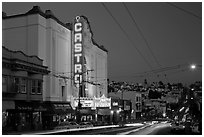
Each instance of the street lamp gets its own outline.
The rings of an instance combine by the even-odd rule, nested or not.
[[[196,65],[194,64],[193,64],[190,66],[191,70],[195,70],[196,69]]]
[[[122,108],[121,113],[122,111],[121,115],[122,113],[122,123],[124,120],[124,114],[125,116],[124,111],[124,105],[125,101],[124,103],[123,98],[124,87],[125,86],[121,85],[121,98],[122,104]]]

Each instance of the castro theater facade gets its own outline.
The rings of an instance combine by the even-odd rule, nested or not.
[[[93,34],[88,19],[84,16],[78,16],[74,18],[72,23],[63,23],[53,14],[51,10],[46,10],[44,13],[39,6],[34,6],[32,9],[24,13],[10,16],[3,12],[2,17],[2,44],[8,49],[14,51],[20,51],[29,56],[36,56],[43,60],[43,66],[48,66],[47,70],[51,73],[43,77],[42,94],[43,101],[45,108],[50,111],[44,113],[49,114],[51,110],[53,115],[45,116],[43,119],[51,123],[57,123],[66,119],[71,121],[75,115],[75,111],[78,106],[73,105],[76,99],[81,102],[88,99],[93,100],[102,99],[104,103],[102,103],[96,107],[91,107],[93,112],[92,120],[99,113],[103,114],[100,108],[103,110],[108,112],[107,108],[109,108],[108,103],[104,102],[105,98],[107,98],[107,61],[108,51],[102,46],[97,44],[93,38]],[[82,110],[82,114],[86,115],[87,110]],[[95,111],[99,109],[98,113]]]
[[[73,108],[77,111],[79,103],[81,104],[80,112],[81,116],[81,121],[105,121],[103,120],[109,121],[111,105],[111,98],[107,98],[107,51],[104,47],[97,44],[93,38],[93,33],[91,29],[90,24],[88,20],[85,16],[77,16],[74,21],[73,25],[72,38],[72,53],[73,63],[72,68],[73,72],[73,77],[74,79],[72,84],[73,86],[73,93],[71,99],[71,104]]]

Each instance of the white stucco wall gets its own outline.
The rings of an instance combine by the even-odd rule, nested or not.
[[[99,84],[101,85],[96,85],[88,84],[88,97],[100,97],[104,94],[107,98],[107,59],[108,53],[100,48],[96,45],[93,44],[92,40],[91,36],[92,37],[88,23],[84,19],[84,31],[83,35],[84,41],[84,47],[85,57],[87,62],[87,66],[89,70],[94,70],[90,72],[89,71],[88,80],[95,83]]]
[[[78,96],[78,90],[73,85],[71,80],[67,79],[57,78],[52,75],[59,75],[71,78],[73,70],[72,63],[71,31],[58,23],[52,18],[47,18],[47,19],[39,14],[28,15],[18,16],[2,20],[2,38],[3,45],[9,49],[14,50],[19,50],[23,52],[28,55],[35,55],[42,59],[43,59],[43,65],[48,66],[48,70],[51,71],[49,75],[43,77],[43,101],[70,101],[72,96]],[[92,82],[100,84],[100,86],[96,85],[88,84],[88,88],[87,97],[100,97],[104,94],[107,98],[107,53],[95,45],[93,44],[90,31],[90,29],[86,21],[85,26],[85,30],[83,36],[84,37],[85,55],[87,62],[88,70],[95,70],[89,73],[88,80]],[[62,86],[65,86],[65,93],[62,98]]]
[[[14,50],[19,50],[23,52],[28,55],[35,55],[42,59],[43,59],[43,65],[48,66],[48,70],[51,71],[50,75],[44,77],[43,90],[43,101],[70,101],[71,91],[71,80],[65,80],[58,78],[54,77],[53,74],[65,76],[70,78],[71,66],[71,31],[63,26],[59,24],[54,20],[50,18],[47,19],[42,16],[38,14],[34,14],[32,15],[15,17],[13,18],[5,19],[2,21],[3,45],[9,49]],[[65,92],[63,98],[61,91],[61,86],[65,86]]]

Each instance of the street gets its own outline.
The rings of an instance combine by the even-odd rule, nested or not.
[[[50,135],[48,134],[57,135],[190,135],[182,131],[175,132],[171,132],[171,130],[170,123],[158,123],[152,124],[148,123],[143,125],[141,124],[131,125],[123,127],[111,127],[95,129],[83,130],[76,130],[71,132],[69,131],[59,132],[53,133],[55,132],[49,133],[46,134]],[[195,133],[191,133],[191,135],[198,135]]]
[[[173,134],[169,131],[171,130],[170,125],[170,123],[166,123],[166,124],[161,123],[159,124],[154,124],[145,128],[141,128],[140,130],[134,130],[123,133],[119,133],[121,134],[126,135],[166,135]]]
[[[119,135],[190,135],[184,132],[185,131],[171,132],[171,130],[170,123],[160,123],[158,124],[154,124],[150,126],[144,127],[146,126],[136,129],[125,132],[117,134]],[[197,133],[191,133],[191,135],[197,135]]]

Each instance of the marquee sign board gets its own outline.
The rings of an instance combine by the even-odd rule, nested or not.
[[[103,95],[102,97],[98,98],[94,98],[95,102],[95,107],[98,108],[109,107],[111,110],[111,98],[107,98]]]
[[[95,98],[89,98],[83,99],[85,98],[80,98],[80,103],[82,104],[82,108],[89,108],[93,109],[100,108],[110,108],[111,110],[111,98],[107,98],[104,96],[97,98],[93,97]],[[79,99],[78,98],[75,98],[71,101],[73,102],[73,106],[74,110],[78,105],[78,103]]]
[[[73,37],[74,39],[73,44],[74,42],[74,48],[73,46],[74,50],[74,85],[75,83],[78,88],[79,86],[79,85],[82,81],[83,64],[83,34],[82,36],[83,30],[83,24],[81,20],[81,17],[79,16],[77,16],[74,23],[74,37]]]
[[[94,103],[93,99],[89,99],[83,100],[85,99],[80,99],[80,103],[82,104],[82,108],[90,108],[94,107]],[[76,108],[78,106],[78,102],[79,100],[78,99],[74,99],[74,107]]]

